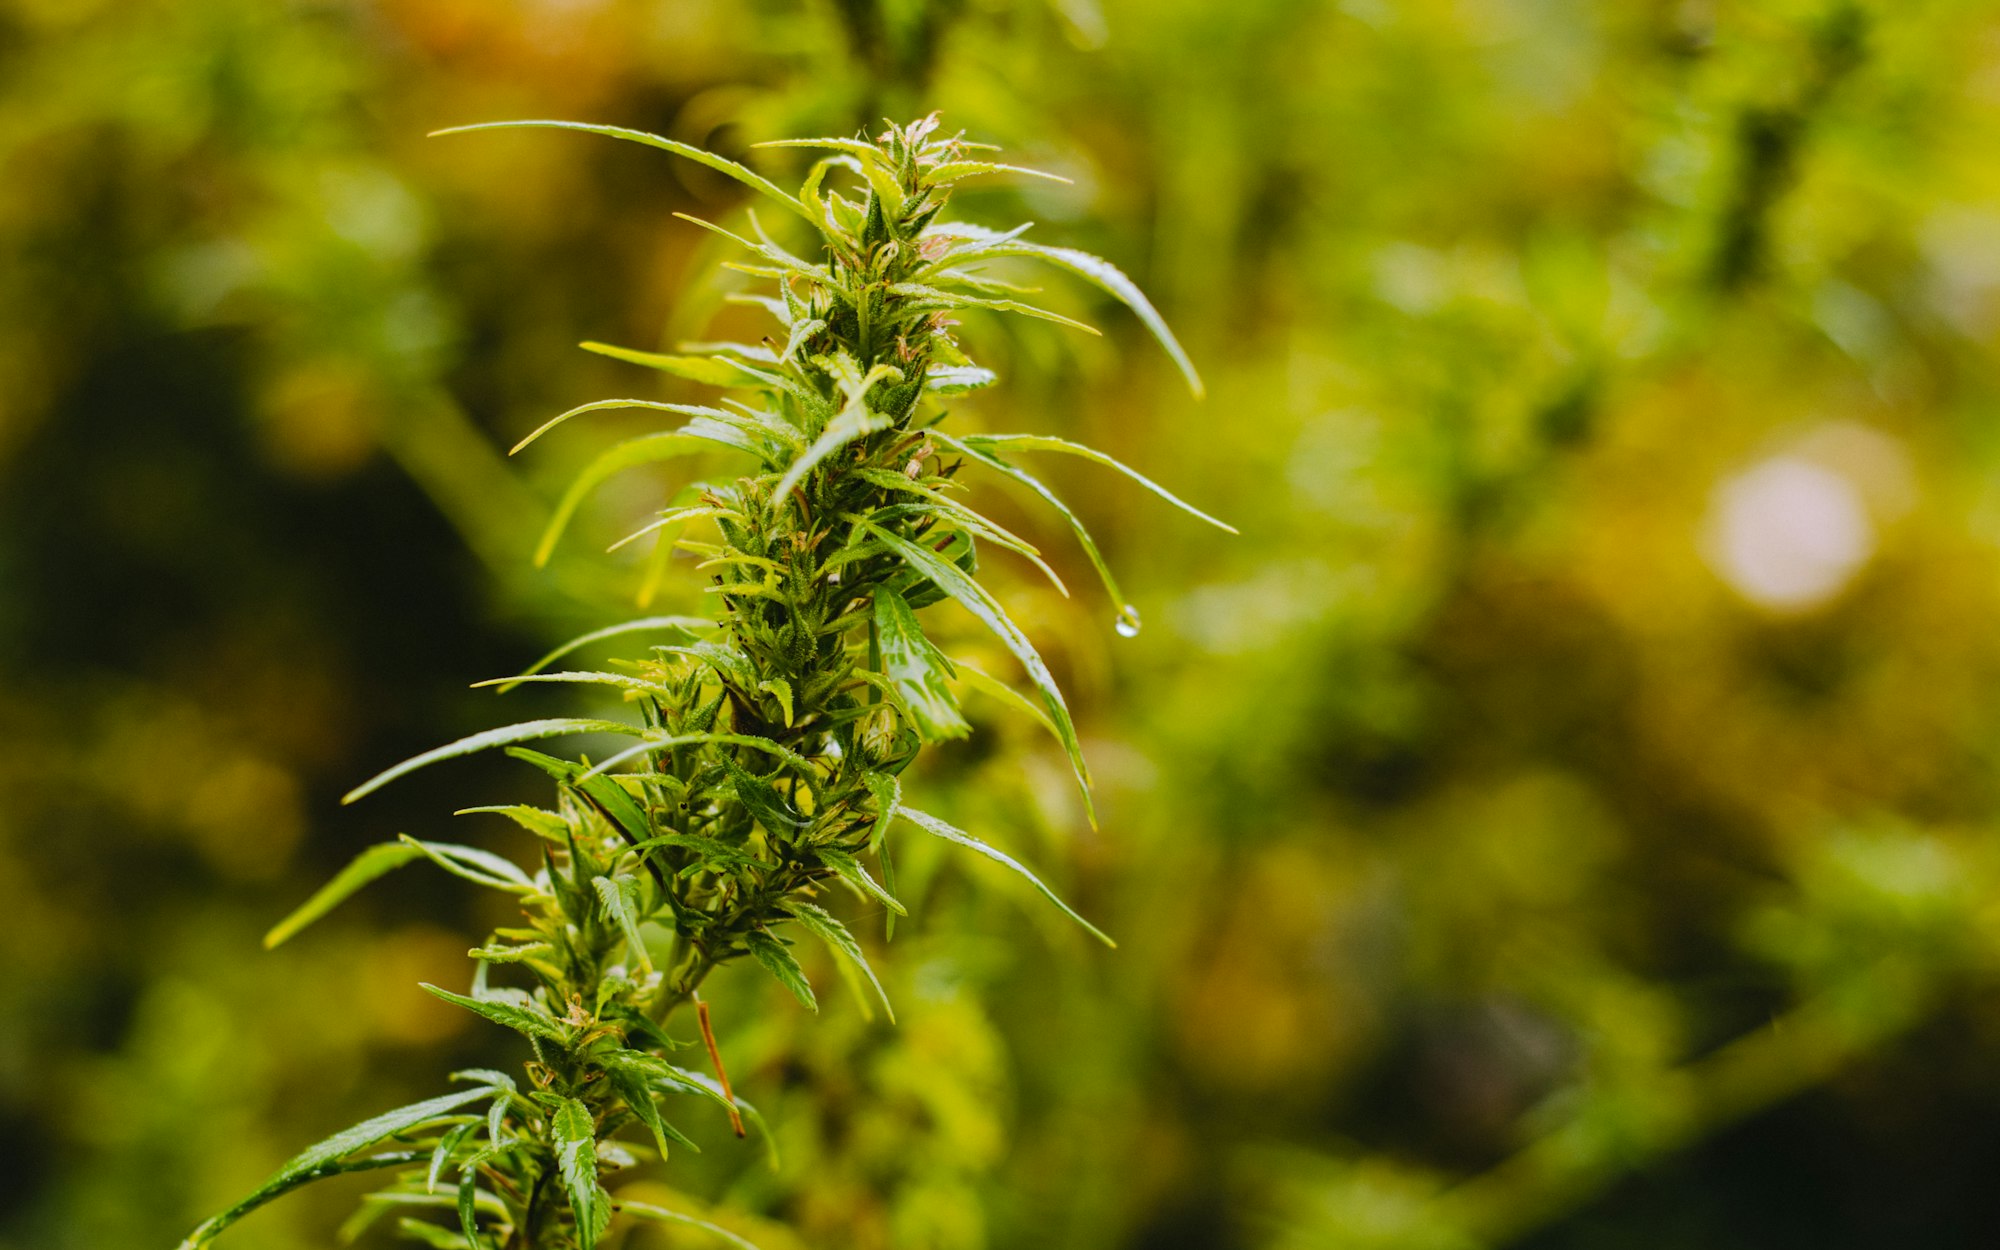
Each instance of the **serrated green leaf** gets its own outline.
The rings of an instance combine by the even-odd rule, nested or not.
[[[769,694],[779,702],[786,727],[791,728],[795,718],[793,691],[790,682],[781,678],[771,678],[758,682],[756,689]]]
[[[875,799],[877,807],[870,834],[869,844],[871,848],[879,848],[901,802],[900,780],[893,775],[877,772],[870,772],[863,775],[863,783]]]
[[[767,781],[750,773],[726,755],[722,761],[738,799],[746,810],[774,837],[783,837],[806,826],[809,822]]]
[[[1068,709],[1054,678],[1031,643],[990,594],[962,569],[931,550],[864,520],[863,524],[915,571],[935,584],[943,593],[957,601],[999,637],[1021,663],[1040,692],[1072,764],[1088,814],[1094,824],[1094,811],[1089,792],[1089,775]]]
[[[658,694],[664,691],[659,681],[627,674],[591,671],[565,671],[553,673],[523,674],[501,678],[487,679],[473,683],[470,688],[479,689],[505,685],[510,690],[522,684],[541,683],[603,685],[626,691],[647,694]]]
[[[565,1044],[569,1041],[570,1032],[567,1026],[543,1013],[509,1003],[460,995],[428,983],[420,983],[420,988],[440,998],[529,1037]]]
[[[492,1096],[493,1090],[484,1087],[459,1091],[399,1108],[367,1120],[316,1144],[289,1161],[246,1198],[199,1226],[182,1244],[182,1250],[197,1250],[245,1215],[286,1192],[313,1181],[344,1173],[425,1161],[428,1152],[403,1151],[367,1159],[350,1160],[345,1157],[448,1114],[469,1103]]]
[[[866,977],[882,1004],[891,1022],[895,1019],[893,1008],[880,981],[869,964],[859,943],[848,929],[829,913],[813,904],[798,900],[783,900],[780,904],[797,922],[822,940],[836,955]]]
[[[748,369],[739,362],[714,355],[697,356],[650,352],[587,340],[579,345],[586,351],[664,372],[687,380],[718,387],[745,387],[757,385],[759,371]]]
[[[554,737],[601,733],[635,737],[640,731],[630,724],[596,719],[559,718],[524,722],[481,732],[411,758],[375,776],[343,797],[342,803],[352,803],[400,777],[431,764],[493,748]]]
[[[511,1075],[497,1070],[481,1068],[473,1068],[454,1071],[449,1078],[454,1081],[472,1081],[485,1085],[493,1086],[496,1090],[511,1094],[517,1090],[517,1084]]]
[[[549,128],[577,131],[621,139],[666,151],[698,163],[738,181],[811,220],[798,199],[742,165],[701,148],[657,135],[621,127],[556,120],[532,119],[526,120],[492,122],[442,129],[431,133],[433,137],[487,130],[522,128]]]
[[[843,851],[827,847],[814,848],[814,854],[843,880],[865,895],[874,899],[897,915],[908,915],[905,907],[869,874],[856,858]]]
[[[1073,920],[1108,946],[1117,946],[1111,938],[1082,917],[1028,869],[1013,858],[940,819],[907,807],[898,807],[897,815],[928,833],[975,851],[1011,869],[1026,879],[1046,898]]]
[[[812,468],[839,449],[857,439],[886,428],[892,423],[888,417],[869,411],[858,396],[846,406],[827,426],[820,436],[792,464],[772,492],[773,506],[781,506],[792,490]]]
[[[632,1067],[607,1061],[606,1070],[621,1098],[634,1115],[651,1131],[662,1159],[669,1156],[669,1141],[676,1141],[699,1153],[699,1146],[665,1120],[654,1101],[652,1089],[645,1077]]]
[[[818,1008],[816,998],[797,960],[780,940],[759,929],[744,935],[745,945],[754,958],[782,984],[808,1009],[816,1012]]]
[[[959,679],[971,687],[1036,721],[1052,735],[1059,736],[1056,727],[1044,711],[1011,686],[963,659],[953,659],[953,663]]]
[[[874,621],[881,657],[882,671],[894,687],[902,706],[907,710],[919,737],[928,742],[966,736],[970,731],[946,682],[952,674],[951,664],[925,636],[912,609],[899,593],[887,586],[878,586],[874,592]]]
[[[608,1211],[599,1212],[599,1199],[602,1191],[598,1182],[594,1120],[587,1108],[574,1099],[561,1099],[550,1119],[550,1128],[560,1173],[576,1219],[579,1237],[583,1250],[591,1250],[608,1220]]]
[[[651,959],[639,927],[637,894],[638,882],[631,877],[597,877],[591,882],[604,907],[624,936],[628,947],[643,973],[650,975],[654,971]]]
[[[267,950],[274,948],[326,914],[365,885],[393,870],[421,858],[423,854],[415,848],[399,843],[388,843],[372,847],[362,852],[331,880],[266,934],[262,942]]]

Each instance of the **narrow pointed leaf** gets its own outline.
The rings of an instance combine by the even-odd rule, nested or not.
[[[372,847],[362,852],[330,881],[265,935],[263,942],[266,949],[274,948],[329,912],[348,897],[377,878],[423,856],[416,848],[399,843],[389,843]]]
[[[927,832],[977,852],[1011,869],[1029,881],[1040,893],[1074,921],[1108,946],[1117,946],[1113,940],[1074,910],[1028,869],[1015,859],[942,820],[908,807],[898,807],[897,815]]]
[[[796,459],[772,492],[771,499],[779,505],[812,468],[845,445],[868,434],[887,428],[891,423],[887,417],[871,412],[857,399],[841,411],[807,450]]]
[[[459,1148],[472,1133],[478,1130],[480,1122],[476,1119],[452,1128],[442,1137],[431,1155],[427,1174],[426,1193],[434,1193],[440,1174],[453,1158]]]
[[[535,893],[534,882],[515,865],[502,857],[480,849],[453,844],[426,842],[401,834],[398,841],[414,848],[446,871],[481,885],[519,895]]]
[[[1029,176],[1071,186],[1072,180],[1063,176],[1031,168],[990,162],[943,162],[924,173],[923,181],[930,186],[942,185],[975,176],[1006,173]]]
[[[495,814],[504,816],[522,828],[540,838],[561,845],[565,844],[570,832],[568,822],[555,813],[525,805],[493,805],[459,809],[453,815]]]
[[[1084,278],[1126,305],[1139,317],[1183,373],[1191,392],[1199,399],[1205,391],[1200,377],[1168,325],[1137,285],[1108,261],[1075,249],[1044,246],[960,222],[932,228],[932,233],[977,239],[983,244],[976,250],[980,257],[1017,256],[1042,260]]]
[[[448,1114],[465,1105],[493,1095],[490,1086],[459,1091],[406,1106],[362,1122],[311,1147],[285,1164],[251,1195],[199,1226],[183,1243],[183,1250],[202,1246],[245,1215],[291,1189],[331,1175],[424,1161],[428,1152],[406,1151],[370,1159],[350,1160],[346,1157],[391,1137]]]
[[[549,432],[577,416],[599,411],[640,409],[669,412],[692,417],[722,417],[726,415],[719,410],[701,406],[635,399],[612,399],[587,403],[570,409],[549,420],[519,441],[509,452],[509,456],[517,454]]]
[[[662,630],[676,630],[691,636],[696,630],[708,630],[716,627],[716,622],[704,618],[676,615],[666,615],[641,618],[594,630],[572,639],[548,653],[524,670],[523,676],[540,672],[550,664],[580,648],[611,638],[635,632]],[[511,688],[503,686],[502,693]]]
[[[584,499],[603,482],[623,470],[679,457],[712,452],[719,443],[714,439],[684,429],[644,435],[613,446],[590,461],[572,482],[555,509],[536,549],[534,563],[538,568],[544,565]]]
[[[895,1019],[893,1008],[884,989],[855,937],[841,922],[823,909],[812,904],[796,900],[786,900],[780,904],[798,923],[823,941],[839,957],[865,976],[881,1002],[891,1022]]]
[[[1089,447],[1056,437],[1024,434],[976,434],[964,436],[959,441],[969,446],[985,449],[1010,449],[1052,451],[1078,456],[1121,473],[1170,504],[1199,519],[1232,534],[1240,533],[1234,527],[1189,504],[1160,485],[1112,457]]]
[[[977,366],[961,366],[933,365],[926,372],[926,389],[937,395],[952,395],[970,392],[994,385],[998,380],[998,375],[991,370]]]
[[[527,120],[492,122],[449,128],[431,132],[433,137],[487,130],[518,128],[551,128],[586,132],[638,143],[666,151],[696,162],[744,184],[803,216],[808,216],[797,199],[766,179],[738,163],[701,148],[657,135],[621,127],[556,120]]]
[[[492,748],[554,737],[600,733],[633,736],[639,733],[631,724],[603,720],[563,718],[525,722],[490,730],[464,738],[407,760],[379,774],[343,797],[342,803],[351,803],[400,777],[430,764]]]
[[[1087,810],[1091,809],[1088,772],[1068,709],[1051,673],[1031,643],[986,590],[961,568],[928,548],[864,521],[881,541],[994,632],[1023,665],[1042,696],[1075,771]]]
[[[1054,492],[1038,479],[981,447],[970,444],[939,431],[932,431],[930,437],[1025,486],[1056,510],[1070,526],[1093,566],[1113,603],[1123,608],[1126,601],[1107,562],[1079,517]]]
[[[643,1074],[635,1068],[607,1061],[607,1072],[621,1098],[634,1114],[651,1132],[662,1159],[667,1158],[670,1152],[669,1141],[677,1142],[699,1153],[698,1145],[663,1118],[654,1099],[652,1088]]]
[[[844,881],[866,896],[872,898],[894,913],[900,915],[908,915],[905,907],[867,872],[865,868],[854,856],[830,847],[814,848],[814,855]]]
[[[569,1037],[569,1027],[543,1013],[500,1001],[474,998],[457,994],[427,983],[420,983],[420,988],[440,998],[529,1037],[567,1044]]]

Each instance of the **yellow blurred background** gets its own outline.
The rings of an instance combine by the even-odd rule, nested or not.
[[[467,978],[463,951],[503,917],[444,877],[392,878],[275,954],[258,935],[359,848],[404,830],[525,849],[454,809],[537,794],[504,759],[455,763],[347,810],[337,796],[388,762],[487,725],[577,706],[567,694],[467,690],[632,607],[638,562],[596,553],[672,481],[633,473],[600,493],[548,571],[528,558],[561,484],[607,433],[573,429],[511,462],[503,449],[558,410],[659,385],[572,345],[706,338],[731,284],[728,249],[672,213],[740,219],[738,188],[696,165],[585,137],[531,133],[425,140],[432,128],[516,116],[633,125],[721,151],[928,113],[1074,182],[967,192],[966,216],[1105,254],[1150,290],[1210,382],[1196,403],[1127,314],[1057,280],[1046,297],[1108,337],[981,321],[966,336],[1006,381],[953,419],[1097,444],[1243,530],[1208,532],[1086,466],[1049,466],[1103,545],[1146,625],[1128,641],[1101,595],[1004,587],[1073,698],[1102,790],[1100,831],[1082,821],[1049,746],[993,706],[915,784],[1046,873],[1122,943],[1097,951],[1000,877],[912,845],[905,894],[921,904],[876,960],[903,1008],[894,1027],[833,996],[815,1019],[753,973],[716,979],[717,1014],[737,1084],[771,1121],[781,1164],[701,1121],[706,1151],[649,1174],[772,1250],[1988,1247],[2000,1238],[2000,777],[2000,11],[1957,0],[0,0],[0,1250],[164,1248],[310,1141],[516,1048],[415,988]],[[335,1182],[260,1212],[223,1240],[244,1250],[327,1247],[358,1189]],[[1061,529],[1004,497],[994,504],[1082,588],[1093,580]],[[668,576],[660,606],[695,607],[690,578]]]

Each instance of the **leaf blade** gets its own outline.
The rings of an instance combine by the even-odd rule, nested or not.
[[[350,804],[404,775],[434,763],[492,748],[553,737],[601,733],[634,736],[638,731],[631,724],[603,720],[572,718],[554,718],[519,723],[474,734],[408,759],[382,772],[343,796],[342,804]]]
[[[895,814],[928,833],[972,850],[1009,868],[1026,879],[1047,899],[1066,915],[1109,947],[1116,948],[1116,942],[1074,910],[1032,872],[1018,861],[967,833],[938,818],[905,806],[899,806]]]
[[[421,857],[421,852],[400,843],[385,843],[365,850],[305,902],[268,931],[262,941],[266,950],[273,949],[325,915],[358,890],[381,876]]]
[[[748,168],[701,148],[664,137],[622,127],[558,120],[527,119],[480,123],[431,131],[431,137],[435,137],[498,129],[548,128],[578,131],[621,139],[660,149],[696,162],[738,181],[812,221],[803,206],[796,198]]]

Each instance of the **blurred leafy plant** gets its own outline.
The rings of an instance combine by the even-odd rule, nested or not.
[[[1063,745],[1089,809],[1089,776],[1065,699],[1033,644],[976,575],[979,543],[1014,551],[1062,585],[1034,547],[957,499],[968,465],[1012,479],[1051,504],[1074,530],[1114,599],[1121,633],[1138,627],[1087,531],[1055,494],[1010,459],[1022,450],[1073,453],[1116,470],[1199,518],[1222,525],[1110,457],[1055,437],[945,433],[943,399],[995,383],[957,344],[953,314],[979,309],[1087,326],[1015,298],[1024,292],[975,271],[986,261],[1025,256],[1077,274],[1127,304],[1156,335],[1199,395],[1198,374],[1151,303],[1121,272],[1092,255],[940,218],[957,183],[985,175],[1046,175],[994,162],[931,117],[862,139],[797,140],[774,145],[825,150],[795,196],[740,164],[673,140],[620,128],[563,122],[503,122],[446,132],[540,125],[602,134],[663,149],[728,175],[805,220],[823,239],[825,261],[808,261],[780,247],[751,215],[755,239],[723,232],[753,257],[732,266],[775,283],[775,293],[745,297],[776,318],[783,341],[709,344],[699,354],[665,355],[586,343],[587,349],[752,397],[711,406],[622,399],[590,403],[552,419],[520,446],[580,413],[643,408],[687,417],[686,424],[615,445],[587,465],[563,500],[536,554],[545,562],[583,497],[617,469],[725,448],[757,463],[754,475],[683,487],[656,519],[629,537],[702,556],[716,617],[651,616],[593,631],[497,686],[547,681],[612,687],[639,709],[639,723],[577,718],[535,720],[487,731],[407,760],[352,791],[348,802],[426,764],[498,747],[556,780],[555,807],[491,806],[542,841],[531,869],[481,849],[408,838],[369,849],[266,937],[274,947],[382,874],[420,859],[518,901],[528,923],[498,930],[478,949],[470,993],[425,989],[526,1037],[535,1052],[522,1080],[483,1068],[454,1074],[467,1087],[384,1114],[319,1143],[185,1240],[194,1250],[281,1193],[332,1175],[393,1168],[397,1179],[366,1198],[351,1233],[391,1213],[436,1208],[455,1214],[455,1227],[401,1215],[398,1231],[427,1246],[592,1250],[615,1217],[696,1225],[739,1245],[736,1235],[677,1211],[611,1196],[605,1177],[688,1139],[662,1108],[682,1097],[721,1103],[741,1136],[752,1109],[731,1089],[698,988],[718,966],[749,957],[814,1010],[818,1001],[786,934],[800,930],[825,943],[857,983],[882,993],[858,940],[820,901],[833,886],[901,915],[887,834],[896,820],[1008,866],[1097,938],[1111,942],[1014,858],[904,801],[899,777],[926,744],[969,733],[950,683],[960,679],[1043,723]],[[951,599],[995,634],[1026,671],[1034,697],[942,653],[916,614]],[[544,671],[583,645],[647,634],[671,639],[602,671]],[[543,754],[521,744],[577,734],[619,734],[633,741],[596,764]],[[715,1076],[675,1064],[666,1022],[692,1004]],[[714,527],[716,542],[677,536],[695,522]],[[494,984],[494,968],[528,981],[530,988]]]

